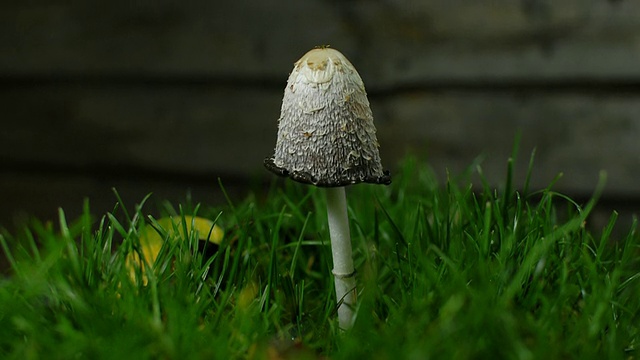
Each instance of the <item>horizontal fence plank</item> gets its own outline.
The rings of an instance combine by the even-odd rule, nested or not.
[[[52,85],[30,88],[0,88],[0,105],[5,113],[0,140],[0,169],[22,172],[72,171],[99,174],[106,172],[131,172],[132,177],[141,172],[159,177],[212,178],[223,175],[239,177],[270,176],[262,167],[262,160],[273,152],[282,92],[250,89],[153,87],[149,88],[113,88]],[[373,98],[372,103],[384,164],[394,170],[398,160],[410,152],[426,159],[440,177],[444,178],[447,167],[454,174],[461,172],[482,154],[485,159],[482,166],[489,181],[497,186],[504,181],[506,164],[517,132],[522,134],[517,179],[523,180],[530,152],[537,148],[533,186],[544,187],[560,172],[566,174],[557,187],[570,193],[589,194],[595,186],[600,169],[609,173],[608,194],[640,195],[637,180],[640,176],[640,146],[639,95],[616,96],[535,92],[514,94],[508,91],[483,93],[458,91],[436,92],[417,92]]]
[[[623,97],[577,94],[553,94],[537,93],[529,94],[495,93],[454,93],[417,94],[384,101],[378,105],[379,132],[383,133],[388,156],[395,159],[408,149],[426,156],[441,178],[446,177],[446,169],[457,175],[471,165],[479,155],[484,174],[492,185],[505,184],[507,160],[511,155],[515,139],[520,134],[519,156],[516,160],[516,186],[523,184],[531,153],[536,150],[532,183],[538,189],[547,186],[559,173],[564,175],[555,188],[574,194],[590,194],[597,184],[600,170],[608,174],[606,194],[640,196],[637,179],[640,174],[640,144],[637,140],[640,135],[640,122],[637,117],[640,110],[640,98],[633,96]]]
[[[140,168],[158,172],[193,173],[249,173],[270,153],[277,126],[281,93],[247,90],[233,91],[217,88],[201,89],[165,87],[145,88],[100,88],[52,86],[33,89],[11,89],[1,92],[0,102],[11,115],[1,135],[0,156],[17,165],[37,162],[76,169],[81,168],[120,167],[124,169]]]
[[[336,2],[315,1],[293,2],[263,1],[197,1],[177,3],[168,1],[146,2],[103,1],[92,2],[35,0],[28,2],[4,2],[0,7],[0,78],[50,76],[119,76],[174,77],[277,80],[290,71],[292,63],[314,45],[329,44],[343,51],[354,63],[370,88],[381,89],[394,86],[452,82],[467,82],[586,81],[640,81],[639,59],[640,3],[635,1],[535,1],[487,0],[468,2],[443,0],[366,2],[362,1]]]

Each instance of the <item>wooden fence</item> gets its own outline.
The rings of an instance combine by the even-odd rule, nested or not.
[[[116,202],[109,189],[115,185],[133,203],[150,191],[160,198],[181,199],[189,187],[196,201],[215,201],[220,198],[215,179],[246,185],[246,180],[271,176],[262,169],[262,159],[273,152],[282,91],[293,62],[314,45],[328,44],[342,51],[360,71],[370,96],[384,164],[393,170],[401,158],[411,152],[426,160],[441,178],[447,169],[458,174],[482,154],[484,174],[496,186],[502,183],[516,133],[522,133],[516,178],[521,182],[532,149],[537,148],[533,187],[546,186],[560,171],[565,174],[556,188],[576,196],[586,196],[593,190],[601,170],[608,171],[606,198],[638,203],[640,199],[640,58],[640,2],[593,0],[517,0],[251,1],[65,1],[37,0],[0,4],[0,204],[0,224],[21,211],[47,217],[60,205],[79,210],[82,197],[89,196],[100,211]]]

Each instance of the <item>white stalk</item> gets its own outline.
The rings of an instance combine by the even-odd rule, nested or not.
[[[355,272],[352,255],[352,249],[347,211],[347,207],[345,191],[344,187],[326,188],[328,219],[331,241],[331,245],[333,260],[333,272],[335,280],[335,287],[338,305],[338,311],[339,325],[341,329],[346,330],[351,328],[354,318],[354,311],[356,303],[356,289]]]

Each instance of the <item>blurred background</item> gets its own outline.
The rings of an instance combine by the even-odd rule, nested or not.
[[[640,206],[640,2],[628,0],[475,0],[406,0],[210,1],[34,0],[1,3],[0,11],[0,225],[8,226],[26,214],[45,219],[55,218],[60,205],[71,219],[81,212],[83,199],[89,197],[94,215],[113,209],[116,199],[111,189],[117,188],[126,204],[135,204],[152,191],[155,201],[222,203],[218,177],[238,201],[249,189],[258,189],[274,177],[262,167],[262,160],[273,152],[283,89],[294,62],[313,46],[328,44],[344,53],[358,69],[366,85],[375,118],[384,165],[393,171],[408,153],[426,160],[440,178],[460,173],[480,158],[484,174],[495,187],[504,183],[506,166],[517,133],[521,135],[516,184],[522,184],[531,152],[536,149],[532,187],[546,187],[560,171],[564,174],[555,189],[583,200],[591,195],[602,169],[609,175],[602,206],[631,216]]]

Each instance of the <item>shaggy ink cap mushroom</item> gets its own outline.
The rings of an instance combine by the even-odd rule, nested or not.
[[[265,166],[276,174],[289,177],[297,181],[325,187],[328,223],[329,227],[338,318],[340,328],[344,330],[351,328],[355,317],[357,291],[345,191],[345,186],[362,182],[389,184],[391,180],[389,172],[382,169],[372,114],[362,80],[352,64],[339,51],[325,47],[311,50],[295,63],[284,92],[275,151],[273,156],[265,160]]]
[[[382,169],[373,117],[363,82],[355,68],[344,55],[335,49],[325,47],[312,49],[296,62],[288,80],[284,93],[279,121],[277,141],[274,155],[264,161],[266,168],[278,175],[289,177],[296,181],[323,187],[336,187],[359,183],[389,184],[391,180],[390,173]]]

